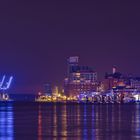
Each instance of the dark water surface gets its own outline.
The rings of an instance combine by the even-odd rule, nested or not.
[[[58,140],[101,140],[140,140],[140,105],[133,104],[129,105],[100,105],[78,104],[49,104],[27,103],[0,103],[0,140]]]

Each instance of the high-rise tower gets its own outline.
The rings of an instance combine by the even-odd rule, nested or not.
[[[68,69],[67,78],[65,78],[64,85],[64,90],[66,95],[71,96],[75,96],[80,94],[81,93],[87,94],[88,93],[92,92],[96,90],[97,77],[97,73],[94,71],[92,67],[86,66],[79,66],[78,61],[79,63],[79,57],[77,56],[73,56],[75,57],[70,57],[68,60]]]

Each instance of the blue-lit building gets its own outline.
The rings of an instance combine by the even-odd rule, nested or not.
[[[94,91],[96,91],[97,85],[97,74],[93,69],[92,67],[86,66],[81,66],[78,64],[79,60],[80,59],[76,56],[74,57],[70,57],[67,62],[68,62],[68,66],[67,77],[65,78],[64,85],[64,91],[67,96],[74,96],[78,95],[82,93],[86,94],[90,93]]]
[[[52,96],[52,87],[50,83],[48,83],[44,85],[44,94],[48,96]]]
[[[136,89],[140,91],[140,77],[131,77],[130,80],[131,87]]]

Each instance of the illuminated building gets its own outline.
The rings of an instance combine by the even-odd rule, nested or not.
[[[44,85],[44,94],[48,96],[51,96],[52,94],[52,87],[50,83],[48,83]]]
[[[131,87],[136,89],[140,90],[140,77],[135,77],[137,78],[132,78],[130,79]]]
[[[102,84],[104,91],[105,92],[109,90],[112,90],[113,88],[114,93],[134,93],[136,90],[137,92],[140,91],[140,77],[134,77],[131,75],[126,76],[116,71],[117,70],[113,68],[113,72],[110,74],[106,73],[105,76],[105,78],[103,82],[102,83]]]
[[[55,97],[57,97],[59,94],[59,90],[57,86],[56,85],[53,89],[52,95]]]
[[[104,86],[104,91],[111,90],[112,88],[121,87],[125,87],[126,85],[125,79],[121,73],[117,72],[116,67],[113,67],[112,72],[113,73],[107,73],[105,74],[105,78],[103,82],[102,81],[103,88]]]
[[[93,69],[92,67],[86,66],[79,66],[78,63],[79,58],[76,56],[74,57],[70,57],[67,62],[68,62],[68,65],[67,78],[65,78],[64,85],[64,91],[67,96],[75,96],[81,94],[79,93],[84,93],[86,94],[91,92],[96,91],[97,79],[97,74]]]

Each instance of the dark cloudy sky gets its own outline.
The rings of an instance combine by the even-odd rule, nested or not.
[[[76,55],[80,56],[80,64],[93,66],[98,73],[99,77],[103,76],[104,72],[111,71],[112,64],[118,66],[120,71],[127,73],[134,73],[140,76],[140,3],[139,1],[107,0],[15,0],[2,0],[0,3],[0,73],[13,74],[14,76],[14,82],[12,85],[13,92],[37,92],[45,82],[50,82],[57,85],[61,85],[65,76],[66,70],[66,59],[70,56]]]

